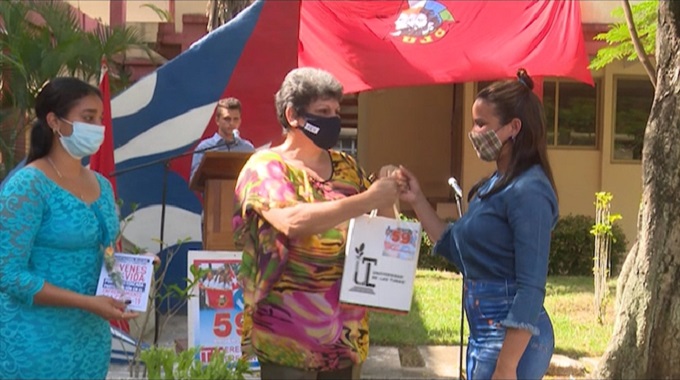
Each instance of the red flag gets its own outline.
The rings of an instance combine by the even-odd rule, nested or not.
[[[542,77],[533,77],[534,83],[534,87],[533,91],[538,97],[541,101],[543,100],[544,88],[544,78]]]
[[[108,66],[105,59],[102,59],[102,63],[101,70],[99,88],[102,95],[103,105],[103,114],[102,121],[105,128],[105,136],[101,147],[90,159],[90,169],[100,173],[110,181],[114,192],[115,197],[117,193],[115,178],[110,175],[115,169],[113,141],[112,120],[110,94]]]
[[[299,65],[324,68],[334,74],[343,84],[347,93],[390,87],[490,80],[514,77],[518,68],[526,68],[530,75],[538,77],[553,76],[568,77],[592,84],[581,25],[580,8],[577,0],[473,1],[455,1],[412,0],[408,1],[302,1],[300,17],[299,46]]]
[[[110,181],[115,197],[117,193],[115,178],[110,175],[115,169],[113,142],[112,121],[109,80],[108,65],[103,57],[101,65],[101,70],[99,88],[102,96],[103,106],[102,124],[105,126],[105,136],[101,147],[90,159],[90,169],[100,173]],[[128,333],[130,332],[130,327],[128,322],[124,320],[111,320],[110,325]],[[122,249],[120,241],[116,241],[116,247],[119,252]]]

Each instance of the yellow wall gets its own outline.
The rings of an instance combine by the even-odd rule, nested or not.
[[[183,28],[182,19],[183,14],[200,14],[205,15],[207,11],[207,6],[208,2],[202,0],[198,1],[194,0],[175,0],[175,28],[178,33],[181,33]]]
[[[609,23],[619,21],[611,16],[611,12],[616,8],[621,6],[621,2],[608,0],[580,0],[580,5],[582,20],[583,23]],[[631,4],[640,3],[643,0],[630,0]]]
[[[128,0],[126,3],[126,20],[129,22],[151,22],[155,23],[163,21],[153,10],[143,5],[146,4],[154,5],[163,10],[168,11],[169,7],[169,0],[148,0],[134,1]]]
[[[612,203],[612,211],[623,216],[621,223],[630,246],[636,238],[637,224],[637,218],[641,197],[642,175],[640,162],[614,161],[612,155],[615,96],[615,78],[624,76],[647,79],[644,69],[638,62],[618,62],[609,65],[605,70],[604,103],[603,123],[607,127],[603,137],[601,166],[602,176],[602,190],[611,192],[614,196]]]
[[[127,26],[134,28],[138,31],[140,36],[144,42],[150,43],[154,43],[157,41],[158,31],[158,23],[156,22],[153,23],[149,22],[126,22]]]
[[[453,103],[453,85],[439,85],[374,91],[360,94],[359,101],[358,156],[361,165],[369,172],[377,171],[382,166],[388,164],[402,164],[416,173],[428,197],[439,198],[447,198],[449,194],[447,180],[451,174],[451,119]]]
[[[486,162],[478,158],[467,136],[467,135],[473,124],[471,112],[472,106],[476,90],[476,86],[472,83],[466,83],[464,93],[463,118],[463,127],[461,131],[458,131],[464,138],[462,146],[463,154],[463,164],[462,177],[459,181],[464,194],[465,207],[468,207],[465,200],[470,189],[482,178],[492,174],[495,169],[495,164]]]
[[[72,6],[91,17],[95,19],[100,19],[101,22],[105,24],[109,24],[110,17],[109,16],[109,0],[97,0],[93,1],[83,0],[67,0]]]
[[[549,158],[558,192],[560,215],[577,214],[595,216],[594,194],[600,190],[600,161],[601,153],[596,150],[579,150],[549,149]]]
[[[142,4],[152,4],[164,10],[168,10],[169,4],[169,0],[150,0],[136,1],[128,0],[126,3],[126,21],[134,23],[156,23],[161,21],[154,11],[147,7],[143,7]],[[68,3],[77,8],[92,18],[99,19],[105,24],[110,24],[110,7],[109,0],[67,0]],[[206,2],[198,1],[203,4],[204,11]]]

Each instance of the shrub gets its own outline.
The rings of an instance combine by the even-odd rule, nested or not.
[[[559,219],[552,235],[551,250],[549,260],[549,275],[575,275],[589,276],[593,275],[594,236],[590,232],[595,222],[593,217],[582,215],[569,215]],[[612,275],[617,274],[626,252],[626,238],[619,224],[614,224],[612,228],[613,237],[611,249],[611,269]]]
[[[590,231],[595,222],[593,217],[582,215],[567,215],[559,220],[552,234],[551,250],[549,258],[549,275],[568,275],[591,276],[593,272],[594,237]],[[418,264],[419,269],[439,270],[459,273],[458,269],[452,264],[440,256],[431,255],[431,251],[434,245],[423,231]],[[611,267],[612,275],[617,275],[627,252],[627,242],[624,232],[618,224],[614,224],[612,230],[614,238],[612,242],[611,255]],[[418,220],[401,215],[403,220],[416,221]]]
[[[177,353],[174,348],[155,346],[141,353],[141,358],[145,363],[149,380],[164,380],[168,379],[175,380],[201,379],[212,380],[245,380],[247,374],[251,376],[250,363],[242,358],[234,360],[231,356],[227,356],[224,350],[218,349],[214,350],[207,364],[201,362],[198,355],[200,348],[196,347]]]
[[[552,234],[551,249],[549,259],[549,275],[591,276],[593,272],[594,237],[590,231],[595,222],[593,217],[582,215],[570,215],[560,218]],[[434,244],[430,240],[427,235],[423,232],[418,263],[418,269],[440,270],[459,273],[458,269],[452,264],[442,257],[430,254]],[[612,230],[614,238],[612,242],[611,253],[611,267],[612,275],[616,275],[627,252],[626,246],[627,242],[624,232],[618,224],[614,224]],[[417,219],[407,217],[402,214],[402,220],[417,221]]]

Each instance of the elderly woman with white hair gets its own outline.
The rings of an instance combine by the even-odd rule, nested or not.
[[[399,195],[398,183],[394,177],[383,176],[371,184],[364,172],[350,155],[331,149],[337,144],[341,127],[339,112],[343,91],[341,84],[330,73],[314,68],[300,68],[292,71],[286,76],[275,99],[278,118],[286,133],[285,141],[279,146],[255,153],[240,172],[236,187],[234,225],[236,242],[243,250],[243,258],[238,277],[244,292],[245,307],[242,343],[245,355],[256,355],[261,365],[261,379],[319,379],[326,378],[357,379],[368,352],[368,318],[365,309],[340,305],[339,296],[348,226],[348,221],[374,209],[391,210]]]

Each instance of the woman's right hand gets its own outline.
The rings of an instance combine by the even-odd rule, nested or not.
[[[371,201],[371,209],[378,209],[391,206],[396,203],[399,197],[399,189],[396,177],[387,177],[385,178],[381,178],[375,181],[368,189],[366,193]]]
[[[419,199],[424,197],[418,181],[414,174],[413,174],[403,166],[400,166],[397,172],[397,179],[400,185],[401,191],[399,195],[399,200],[413,204]]]
[[[126,306],[127,306],[125,302],[119,301],[107,296],[92,296],[88,301],[86,309],[90,312],[99,316],[106,320],[128,320],[136,317],[140,314],[133,312],[125,312]]]

